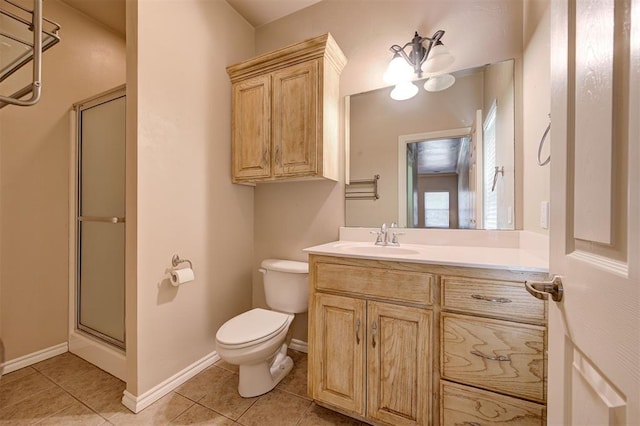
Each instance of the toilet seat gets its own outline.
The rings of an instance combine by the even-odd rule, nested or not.
[[[228,347],[241,348],[258,344],[267,340],[281,332],[288,327],[293,315],[257,308],[256,308],[239,315],[229,320],[221,326],[216,335],[217,342]]]

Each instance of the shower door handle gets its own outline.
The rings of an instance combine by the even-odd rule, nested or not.
[[[113,217],[93,216],[79,216],[77,221],[84,222],[100,222],[117,224],[118,223],[125,223],[125,218],[123,217]]]

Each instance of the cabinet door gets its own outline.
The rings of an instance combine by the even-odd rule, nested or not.
[[[368,379],[367,383],[368,401],[367,416],[392,425],[424,425],[431,424],[431,367],[432,363],[431,336],[432,312],[427,310],[370,301],[368,305],[368,358],[367,365]]]
[[[274,176],[290,176],[315,174],[317,170],[318,158],[318,84],[318,61],[314,60],[289,67],[273,73],[273,114]]]
[[[271,84],[270,75],[252,78],[233,85],[233,97],[232,146],[232,172],[234,181],[249,181],[253,179],[265,178],[271,176],[271,163],[270,156],[271,134],[270,123],[271,109],[270,98]]]
[[[314,322],[312,330],[314,334],[314,340],[312,348],[315,361],[312,368],[313,398],[344,409],[360,415],[364,415],[364,381],[366,306],[366,302],[363,300],[325,294],[315,294],[314,299]]]

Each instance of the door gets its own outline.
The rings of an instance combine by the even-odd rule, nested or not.
[[[314,398],[361,415],[365,415],[365,389],[364,384],[365,376],[364,372],[366,343],[366,304],[365,300],[319,293],[315,295],[314,312],[309,316],[316,319],[314,325],[314,342],[311,346],[314,351],[313,355],[315,360],[312,365],[314,378],[310,381],[314,384],[313,394]]]
[[[232,130],[232,156],[233,180],[247,180],[270,177],[271,173],[271,130],[270,125],[271,121],[271,84],[270,75],[265,75],[252,78],[233,85]]]
[[[125,293],[124,277],[125,241],[125,90],[121,89],[83,103],[76,106],[78,115],[77,184],[78,194],[76,215],[77,223],[76,257],[77,261],[76,290],[77,304],[76,327],[81,330],[120,348],[125,348]]]
[[[367,416],[394,425],[429,425],[431,406],[431,379],[432,353],[431,348],[431,312],[423,309],[368,301],[367,358]]]
[[[551,17],[552,145],[551,162],[551,273],[562,276],[565,297],[559,303],[549,302],[548,424],[554,425],[640,425],[640,216],[639,183],[640,149],[640,0],[553,0]]]
[[[274,176],[310,175],[317,172],[318,156],[318,116],[322,112],[318,110],[318,60],[306,62],[273,72],[273,141],[274,149],[273,160]]]

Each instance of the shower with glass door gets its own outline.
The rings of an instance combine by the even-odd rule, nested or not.
[[[76,304],[75,327],[93,338],[122,350],[125,348],[125,287],[124,283],[125,241],[125,88],[121,87],[75,105],[77,121],[76,173],[77,193],[75,222],[76,228],[75,255],[76,261],[75,282]]]

